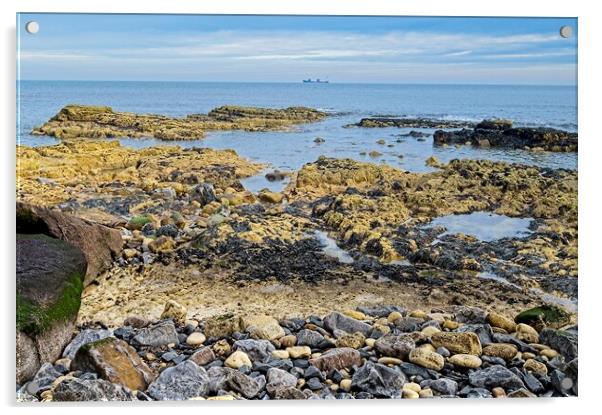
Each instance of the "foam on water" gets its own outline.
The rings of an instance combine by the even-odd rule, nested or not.
[[[348,252],[340,248],[336,243],[325,231],[315,230],[311,235],[322,245],[322,252],[326,255],[335,258],[339,260],[339,262],[349,264],[354,262],[354,260]]]

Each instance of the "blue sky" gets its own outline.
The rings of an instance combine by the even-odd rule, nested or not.
[[[272,82],[297,82],[307,77],[328,79],[332,82],[404,83],[455,83],[576,85],[577,20],[573,18],[457,18],[387,17],[145,15],[45,14],[27,14],[17,15],[20,79],[80,80],[235,81]],[[40,31],[33,36],[23,30],[25,23],[32,20],[39,22]],[[566,40],[558,34],[562,25],[572,26],[574,35]]]

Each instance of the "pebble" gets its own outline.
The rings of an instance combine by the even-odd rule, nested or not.
[[[466,368],[472,368],[472,369],[480,367],[483,364],[480,358],[474,355],[466,354],[457,354],[452,356],[448,359],[449,363],[453,364],[455,366]]]
[[[309,358],[312,354],[311,348],[307,346],[295,346],[291,347],[285,348],[291,358],[295,359],[302,358]]]
[[[348,392],[351,390],[352,380],[350,379],[344,379],[340,381],[339,385],[341,390]]]
[[[406,389],[411,390],[417,392],[417,393],[421,391],[421,389],[420,385],[414,382],[408,382],[403,385],[402,389]]]
[[[419,318],[422,319],[426,319],[428,314],[421,310],[415,310],[410,312],[409,317]]]
[[[366,338],[365,341],[365,345],[372,348],[375,345],[376,339],[370,338]]]
[[[230,368],[234,369],[238,369],[243,366],[252,367],[251,361],[247,354],[241,351],[235,351],[224,361],[225,365]]]
[[[535,373],[541,375],[547,375],[548,371],[547,366],[543,363],[537,361],[531,358],[530,358],[525,361],[525,362],[523,366],[523,369],[527,371]]]
[[[378,363],[386,365],[398,365],[402,363],[402,360],[397,358],[391,357],[382,357],[378,359]]]
[[[287,335],[279,339],[281,346],[287,348],[285,347],[290,347],[295,346],[295,345],[297,341],[297,337],[294,335]]]
[[[516,337],[520,340],[524,341],[528,343],[539,343],[539,333],[532,327],[528,325],[523,323],[519,323],[516,327]]]
[[[394,311],[390,313],[387,318],[388,322],[393,323],[398,320],[402,318],[402,314],[401,313],[397,311]]]
[[[421,330],[421,333],[428,338],[430,338],[432,335],[441,331],[440,329],[434,326],[428,326]]]
[[[186,344],[190,345],[191,346],[199,346],[203,344],[206,340],[206,338],[204,334],[199,332],[193,332],[193,333],[189,335],[186,339]]]
[[[413,390],[407,389],[403,389],[403,398],[406,399],[417,399],[420,397],[419,393]]]
[[[510,361],[517,355],[518,351],[517,347],[515,345],[504,343],[496,343],[485,346],[481,353],[484,355],[501,358],[507,361]]]
[[[540,355],[543,356],[544,356],[549,359],[553,359],[555,357],[559,355],[559,354],[556,350],[552,349],[545,349],[540,351]]]
[[[426,368],[435,370],[439,371],[443,368],[445,361],[443,357],[437,353],[423,348],[415,348],[410,352],[409,357],[410,362]]]
[[[501,398],[506,397],[506,393],[504,389],[500,387],[494,387],[491,391],[494,398]]]
[[[487,316],[486,321],[493,327],[500,328],[504,330],[508,333],[513,333],[516,329],[516,323],[511,319],[496,312],[490,312]]]
[[[289,357],[289,352],[286,350],[275,350],[271,352],[271,356],[276,359],[288,359]]]
[[[479,355],[483,352],[479,338],[475,333],[469,332],[439,332],[431,335],[431,341],[434,347],[444,347],[453,353],[472,354]]]
[[[432,398],[433,396],[433,392],[430,388],[420,389],[419,394],[420,398]]]
[[[367,318],[367,316],[363,313],[359,311],[355,310],[347,310],[343,311],[343,314],[349,317],[353,318],[357,320],[366,320]]]

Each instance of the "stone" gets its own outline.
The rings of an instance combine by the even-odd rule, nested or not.
[[[190,359],[175,366],[165,369],[153,383],[148,387],[147,394],[157,400],[186,400],[195,397],[206,397],[209,386],[209,377],[204,368],[200,367]]]
[[[275,349],[274,345],[270,342],[266,340],[247,339],[243,340],[237,340],[233,345],[232,350],[237,351],[241,351],[247,354],[251,361],[263,361],[267,360]]]
[[[479,338],[481,345],[485,346],[493,342],[493,334],[492,327],[488,324],[465,324],[461,326],[455,331],[460,332],[474,332]]]
[[[274,390],[272,398],[276,400],[304,400],[308,398],[303,392],[295,387],[291,386],[284,386]]]
[[[295,387],[297,384],[297,378],[293,375],[281,369],[275,368],[271,368],[267,371],[266,378],[267,382],[266,387],[267,393],[273,396],[276,390],[285,387]]]
[[[306,346],[294,346],[292,347],[288,347],[286,350],[291,358],[295,359],[302,358],[307,358],[311,356],[311,351],[310,347]]]
[[[492,327],[496,327],[500,328],[504,330],[508,333],[514,332],[516,328],[516,323],[511,319],[496,312],[490,312],[487,316],[487,321]]]
[[[227,367],[235,369],[239,369],[243,366],[252,367],[252,363],[248,355],[242,351],[238,350],[233,352],[225,361],[224,363]]]
[[[125,387],[102,379],[92,379],[66,378],[57,385],[52,391],[52,397],[53,401],[66,402],[71,402],[75,401],[82,402],[95,401],[93,402],[104,401],[132,401],[137,400],[133,393]]]
[[[204,334],[209,337],[216,337],[220,338],[229,336],[234,333],[242,330],[241,320],[240,317],[229,314],[223,314],[225,315],[213,316],[205,320]]]
[[[34,396],[38,395],[43,392],[49,390],[52,385],[56,379],[63,375],[59,372],[58,372],[52,364],[47,362],[41,365],[41,366],[31,381],[26,383],[23,389],[29,394]]]
[[[435,348],[440,347],[444,347],[453,353],[472,354],[479,355],[483,352],[479,338],[476,334],[469,332],[462,333],[454,332],[439,332],[432,335],[431,342]]]
[[[511,361],[515,357],[518,352],[516,345],[505,343],[493,343],[484,347],[482,351],[483,355],[502,358],[506,361]]]
[[[402,389],[406,390],[406,389],[414,391],[418,393],[421,389],[421,387],[418,383],[412,382],[408,382],[403,385]]]
[[[155,254],[166,252],[173,250],[175,246],[174,241],[171,237],[165,236],[161,236],[153,240],[147,245],[150,251]]]
[[[269,191],[268,189],[262,189],[258,194],[258,198],[262,201],[268,203],[277,204],[281,203],[284,197],[283,193]]]
[[[336,349],[331,349],[318,357],[313,358],[308,361],[322,371],[329,372],[334,369],[342,370],[343,369],[361,365],[361,358],[360,354],[357,350],[350,348],[334,348]]]
[[[140,346],[157,347],[172,344],[179,344],[179,339],[173,321],[169,320],[165,320],[151,326],[146,327],[138,331],[138,333],[133,337],[132,342],[135,345]]]
[[[457,382],[451,379],[445,378],[430,380],[425,380],[420,383],[420,388],[424,389],[428,388],[440,395],[456,395],[458,388]]]
[[[540,355],[545,357],[549,359],[553,359],[555,357],[559,355],[559,354],[556,350],[547,348],[549,349],[540,350]]]
[[[263,383],[259,382],[257,378],[252,378],[237,370],[226,367],[216,367],[210,369],[207,373],[209,380],[209,385],[208,394],[217,394],[222,390],[227,389],[237,393],[248,399],[252,399],[258,395],[262,388]]]
[[[387,335],[380,338],[375,342],[374,347],[380,354],[384,356],[395,357],[401,359],[407,359],[410,351],[416,347],[414,339],[410,335],[403,334],[399,335]]]
[[[408,311],[403,307],[394,305],[384,305],[380,305],[358,306],[357,310],[365,314],[366,315],[380,318],[387,317],[394,312],[398,312],[402,315]]]
[[[469,380],[470,384],[476,387],[485,388],[501,387],[505,390],[514,390],[525,387],[522,381],[514,372],[501,365],[494,365],[484,369],[474,371],[469,374]]]
[[[426,368],[435,370],[439,371],[444,367],[445,361],[443,357],[437,353],[423,348],[414,348],[409,354],[409,360],[413,363]]]
[[[132,315],[125,318],[123,324],[125,326],[130,326],[137,329],[145,327],[149,325],[150,323],[149,321],[143,318],[138,316]]]
[[[313,391],[319,390],[323,388],[323,386],[319,379],[315,377],[313,377],[306,381],[305,386]]]
[[[289,359],[290,356],[288,351],[286,350],[275,350],[271,352],[271,357],[275,359]]]
[[[325,339],[323,335],[313,330],[303,329],[297,333],[297,345],[302,345],[308,346],[312,348],[317,348]]]
[[[523,323],[516,324],[516,337],[520,340],[524,341],[528,343],[539,343],[539,333],[532,327],[528,325]]]
[[[297,341],[297,337],[294,335],[287,335],[279,339],[281,346],[286,348],[287,347],[291,347],[296,345]]]
[[[421,332],[426,338],[430,338],[432,335],[441,331],[440,329],[434,326],[427,326],[421,330]]]
[[[425,388],[427,389],[421,389],[419,392],[419,397],[422,398],[426,398],[426,399],[434,397],[433,392],[430,388]]]
[[[70,370],[75,371],[92,372],[97,374],[101,378],[109,381],[113,383],[124,385],[132,390],[139,390],[144,391],[148,386],[156,377],[155,373],[146,365],[138,355],[133,347],[124,341],[113,337],[107,338],[86,344],[80,347],[71,363]]]
[[[420,398],[419,392],[417,392],[413,390],[407,389],[403,389],[402,391],[402,395],[404,399],[416,399]]]
[[[84,255],[87,266],[83,280],[84,287],[90,284],[100,274],[111,267],[114,260],[120,257],[123,246],[123,242],[119,230],[114,229],[54,210],[17,201],[16,209],[17,233],[33,234],[38,233],[62,240],[78,248]]]
[[[491,393],[488,389],[482,388],[474,388],[469,386],[465,386],[462,390],[458,392],[458,396],[459,395],[466,398],[491,398],[493,397]]]
[[[336,341],[336,347],[350,347],[356,349],[363,347],[365,342],[366,338],[361,332],[356,332],[352,334],[347,333],[340,337]]]
[[[183,306],[173,300],[169,300],[165,305],[162,313],[159,319],[173,319],[174,323],[180,326],[184,326],[186,321],[187,309]]]
[[[209,347],[206,346],[201,348],[191,355],[189,359],[194,362],[199,366],[203,366],[215,360],[216,357],[214,351]]]
[[[522,368],[526,371],[535,373],[541,375],[546,375],[548,374],[548,370],[545,364],[537,361],[537,360],[531,358],[526,360]]]
[[[400,397],[402,385],[407,382],[405,375],[401,372],[383,365],[371,362],[368,362],[357,370],[356,370],[352,378],[352,389],[369,393],[378,398],[396,398]]]
[[[380,364],[387,365],[398,365],[402,363],[402,360],[397,358],[391,357],[382,357],[378,359],[378,363]]]
[[[551,328],[545,328],[540,333],[540,339],[541,343],[545,344],[557,351],[564,356],[567,361],[573,360],[578,357],[578,340],[577,335],[568,331],[549,329]]]
[[[192,332],[186,339],[186,344],[196,347],[201,345],[206,341],[206,337],[203,333],[199,332]]]
[[[63,358],[68,358],[72,360],[75,356],[80,347],[90,343],[110,337],[112,334],[110,330],[100,329],[86,329],[79,332],[75,337],[65,348],[62,354]]]
[[[359,332],[368,338],[373,328],[368,324],[347,316],[338,312],[334,312],[327,315],[324,319],[324,324],[325,328],[334,333],[335,330],[340,330],[344,331],[348,333],[352,333]]]
[[[419,318],[413,317],[403,317],[398,319],[394,322],[395,326],[402,332],[412,332],[420,330],[421,325],[424,323],[424,320]]]
[[[493,388],[492,389],[492,393],[493,397],[498,398],[506,397],[506,394],[503,388],[499,387],[495,387]]]
[[[389,314],[387,318],[388,322],[393,323],[403,317],[401,313],[397,311],[394,311]]]
[[[269,316],[253,315],[255,316],[246,316],[241,319],[243,329],[249,333],[253,338],[257,339],[274,340],[284,336],[286,334],[283,329],[279,324],[277,320]]]
[[[87,264],[85,256],[79,248],[70,243],[41,234],[17,234],[16,243],[16,343],[17,349],[16,374],[17,382],[21,383],[33,377],[43,361],[54,361],[60,357],[62,349],[70,340],[81,301],[81,295]],[[17,222],[17,228],[23,225]]]
[[[535,398],[538,396],[524,388],[521,388],[511,392],[506,396],[509,398]]]
[[[226,339],[221,339],[212,345],[212,348],[215,354],[220,357],[229,355],[231,350],[231,346],[230,345]]]
[[[451,356],[448,360],[448,362],[458,367],[474,369],[479,367],[483,364],[481,360],[478,356],[467,354],[458,354]]]
[[[543,305],[529,309],[522,312],[515,317],[515,321],[518,323],[522,323],[527,324],[533,327],[538,331],[540,331],[547,327],[557,329],[567,324],[571,321],[571,315],[564,310],[558,307],[550,305]]]
[[[339,384],[340,389],[346,392],[349,392],[351,389],[352,384],[352,380],[350,379],[342,379]]]

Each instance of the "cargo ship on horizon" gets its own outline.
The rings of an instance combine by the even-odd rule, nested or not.
[[[313,80],[310,78],[306,79],[305,79],[301,82],[306,83],[329,83],[329,81],[327,80],[322,80],[318,78],[315,79],[317,80]]]

